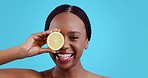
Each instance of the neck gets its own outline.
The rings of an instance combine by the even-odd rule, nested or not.
[[[85,71],[80,62],[80,60],[77,64],[72,67],[68,69],[62,70],[64,69],[61,69],[58,67],[57,66],[54,68],[52,73],[53,77],[60,78],[60,77],[65,78],[71,78],[76,77],[74,78],[79,77],[80,77],[84,71]]]

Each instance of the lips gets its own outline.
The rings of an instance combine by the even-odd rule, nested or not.
[[[74,54],[75,53],[56,53],[55,56],[56,56],[56,60],[60,61],[58,62],[63,62],[64,63],[68,62],[73,58]]]

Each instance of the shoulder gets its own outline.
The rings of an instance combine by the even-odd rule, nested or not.
[[[89,78],[107,78],[109,77],[98,75],[99,74],[95,74],[91,72],[87,71],[88,75]]]
[[[39,73],[43,75],[41,76],[44,78],[52,78],[52,72],[53,68],[48,70],[46,70]]]
[[[0,78],[10,78],[8,77],[15,78],[42,78],[41,75],[41,74],[34,70],[28,69],[22,69],[14,68],[10,68],[8,69],[0,69]]]
[[[108,78],[108,77],[95,74],[93,74],[92,73],[91,78]]]

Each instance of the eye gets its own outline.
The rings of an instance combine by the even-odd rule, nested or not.
[[[76,40],[80,38],[78,36],[72,35],[74,36],[70,36],[69,39],[72,40]]]

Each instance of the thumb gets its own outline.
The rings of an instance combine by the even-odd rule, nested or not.
[[[49,48],[41,48],[39,52],[41,53],[45,53],[49,52],[52,53],[56,53],[56,51],[52,50]]]

